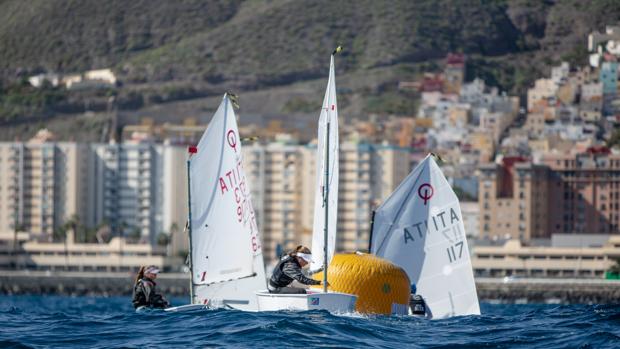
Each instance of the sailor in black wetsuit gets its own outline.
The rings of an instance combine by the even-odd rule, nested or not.
[[[138,273],[134,287],[132,302],[134,308],[146,307],[151,308],[167,308],[169,305],[168,301],[160,294],[157,293],[155,280],[160,270],[155,266],[150,266],[148,267],[142,267]]]
[[[311,251],[306,247],[300,245],[295,250],[284,257],[280,261],[276,266],[268,283],[268,288],[270,293],[290,294],[305,294],[306,290],[302,288],[290,287],[288,286],[295,280],[305,285],[321,285],[323,282],[311,279],[305,276],[302,272],[302,268],[312,261]]]
[[[415,284],[411,284],[411,291],[409,303],[410,309],[410,314],[419,317],[429,317],[430,313],[422,296],[416,294],[417,288]]]

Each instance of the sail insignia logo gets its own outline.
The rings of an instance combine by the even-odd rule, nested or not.
[[[424,205],[427,205],[427,203],[432,197],[434,193],[434,189],[431,184],[427,183],[423,183],[418,189],[418,194],[420,198],[424,200]]]
[[[310,303],[311,305],[318,306],[320,301],[320,298],[316,297],[311,297],[310,299]]]

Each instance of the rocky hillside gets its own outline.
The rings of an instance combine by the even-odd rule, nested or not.
[[[412,79],[424,71],[437,69],[439,60],[451,51],[464,52],[469,58],[468,77],[481,76],[490,83],[515,93],[521,93],[536,78],[548,71],[549,66],[563,60],[585,64],[586,33],[620,21],[620,2],[613,0],[564,0],[560,1],[522,0],[431,0],[357,1],[223,0],[198,1],[136,0],[130,2],[117,0],[0,0],[0,119],[12,123],[35,115],[46,120],[58,114],[80,113],[86,110],[105,111],[107,98],[116,94],[122,110],[138,110],[172,102],[195,100],[230,89],[247,94],[275,92],[278,102],[270,109],[259,104],[248,107],[268,116],[308,112],[320,97],[322,87],[313,80],[325,77],[330,51],[341,42],[346,48],[337,66],[344,104],[350,104],[350,113],[362,117],[371,112],[409,114],[415,111],[416,103],[395,88],[397,80]],[[44,71],[75,72],[104,67],[112,67],[123,82],[122,88],[90,95],[51,90],[43,93],[30,90],[18,81],[25,76]]]

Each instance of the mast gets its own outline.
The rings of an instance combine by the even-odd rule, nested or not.
[[[376,210],[374,210],[373,209],[370,223],[369,242],[368,253],[371,253],[372,249],[372,241],[374,225]]]
[[[330,124],[329,117],[326,118],[327,124],[326,130],[325,145],[325,166],[324,193],[324,213],[325,217],[324,226],[324,234],[323,255],[324,259],[323,261],[324,265],[323,276],[323,292],[327,293],[328,250],[328,220],[329,212],[328,208],[329,202],[329,142]],[[329,107],[327,112],[329,114]]]
[[[334,81],[330,81],[332,77],[331,72],[334,55],[342,50],[342,46],[339,46],[332,52],[330,66],[330,75],[328,81],[327,97],[328,101],[327,105],[326,116],[325,149],[324,164],[325,169],[324,188],[323,196],[324,206],[324,219],[323,264],[323,292],[327,294],[327,278],[329,257],[328,256],[328,240],[329,200],[329,181],[330,179],[329,174],[330,162],[329,164],[330,138],[330,108],[329,107],[332,103],[332,97],[330,83],[334,85]]]
[[[193,267],[192,244],[192,230],[191,199],[191,184],[190,167],[190,163],[191,155],[196,152],[196,147],[190,147],[189,150],[190,155],[187,160],[187,174],[188,196],[188,221],[189,245],[189,258],[190,280],[190,304],[193,304],[194,298]]]

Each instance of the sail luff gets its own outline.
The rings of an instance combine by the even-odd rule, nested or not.
[[[190,169],[191,165],[190,158],[192,154],[191,150],[189,156],[186,162],[187,177],[188,211],[188,220],[187,225],[189,241],[189,265],[190,275],[194,276],[193,271],[193,263],[192,258],[193,255],[192,250],[193,244],[192,233],[191,194],[191,180]],[[190,277],[190,304],[194,303],[194,297],[195,291],[194,286],[193,277]]]
[[[327,294],[327,280],[328,270],[329,256],[328,239],[329,233],[328,229],[329,225],[329,185],[325,185],[324,188],[324,217],[325,225],[324,223],[323,246],[323,264],[324,268],[323,275],[323,292]],[[328,118],[327,121],[325,142],[326,146],[325,157],[325,177],[324,182],[328,184],[329,178],[329,143],[330,123]]]

